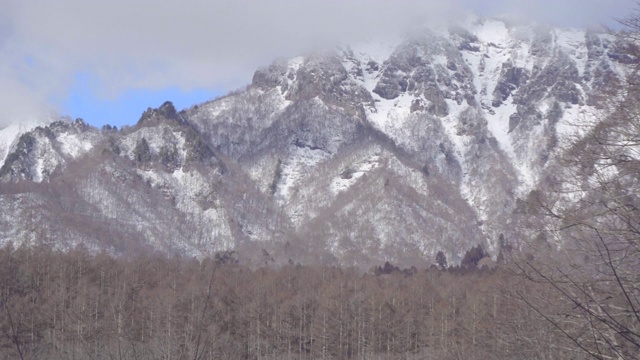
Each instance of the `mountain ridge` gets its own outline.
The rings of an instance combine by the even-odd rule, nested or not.
[[[48,242],[64,248],[79,243],[118,254],[140,248],[200,256],[227,250],[238,250],[243,261],[256,264],[266,261],[319,262],[365,266],[386,261],[416,264],[433,262],[436,252],[443,251],[451,263],[459,263],[466,250],[480,244],[495,258],[504,242],[519,245],[517,201],[541,186],[544,172],[564,146],[575,122],[607,115],[600,98],[626,80],[627,64],[612,35],[592,31],[515,25],[504,21],[477,18],[465,24],[421,32],[396,43],[370,43],[280,60],[257,71],[247,89],[178,112],[170,102],[146,111],[136,125],[119,131],[94,129],[81,123],[57,123],[30,131],[30,145],[21,149],[15,141],[0,170],[0,207],[3,211],[0,241]],[[60,218],[61,209],[69,218]]]

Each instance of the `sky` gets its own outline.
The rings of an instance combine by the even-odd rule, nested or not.
[[[248,85],[255,70],[279,57],[289,57],[341,42],[353,42],[370,38],[399,35],[419,25],[451,20],[473,11],[486,17],[510,14],[558,26],[583,27],[601,24],[614,25],[613,19],[627,16],[637,7],[634,0],[359,0],[184,0],[178,1],[118,0],[0,0],[0,129],[12,123],[34,121],[56,114],[83,119],[94,126],[134,124],[147,107],[157,107],[169,99],[179,110]]]

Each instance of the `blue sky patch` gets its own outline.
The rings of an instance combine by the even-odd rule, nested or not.
[[[198,89],[184,90],[177,87],[170,87],[162,89],[129,89],[112,98],[107,98],[98,94],[98,84],[92,77],[85,73],[77,73],[75,83],[68,97],[61,102],[61,112],[74,118],[82,118],[86,122],[97,127],[101,127],[106,124],[122,127],[124,125],[134,125],[138,120],[143,112],[149,107],[158,107],[167,100],[172,102],[178,111],[212,99],[221,93],[208,89]]]

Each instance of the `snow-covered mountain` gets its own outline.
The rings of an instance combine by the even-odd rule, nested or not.
[[[0,166],[5,162],[6,158],[15,147],[21,135],[39,126],[46,126],[53,121],[50,119],[42,119],[38,120],[34,119],[30,119],[30,120],[13,123],[0,129]]]
[[[255,73],[252,83],[245,90],[178,112],[170,102],[144,113],[136,126],[119,130],[91,128],[83,123],[59,122],[24,133],[12,143],[0,170],[0,242],[50,242],[61,248],[84,242],[88,247],[118,253],[150,249],[199,255],[235,249],[245,261],[256,263],[296,261],[352,264],[365,266],[387,260],[412,264],[430,263],[438,251],[443,251],[452,263],[459,262],[465,251],[479,243],[495,257],[503,244],[519,242],[516,202],[541,185],[541,177],[576,125],[607,114],[601,98],[626,80],[627,61],[613,35],[593,31],[515,24],[505,20],[475,18],[445,29],[423,29],[396,41],[379,41],[341,46],[335,50],[277,61]]]

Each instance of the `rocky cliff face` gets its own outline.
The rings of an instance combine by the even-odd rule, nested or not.
[[[83,242],[91,248],[120,253],[150,249],[200,255],[234,248],[248,262],[318,261],[366,266],[386,260],[414,264],[431,263],[439,250],[445,253],[452,264],[459,261],[466,250],[479,243],[495,257],[504,243],[518,244],[516,202],[540,186],[540,176],[564,145],[563,137],[572,131],[571,124],[603,114],[602,96],[625,80],[626,62],[612,36],[591,31],[515,25],[504,21],[477,18],[446,29],[426,29],[397,42],[372,42],[280,61],[257,71],[247,89],[179,112],[169,103],[145,112],[136,126],[120,130],[98,130],[80,123],[59,122],[27,132],[14,141],[0,171],[0,242],[50,242],[61,248]]]

